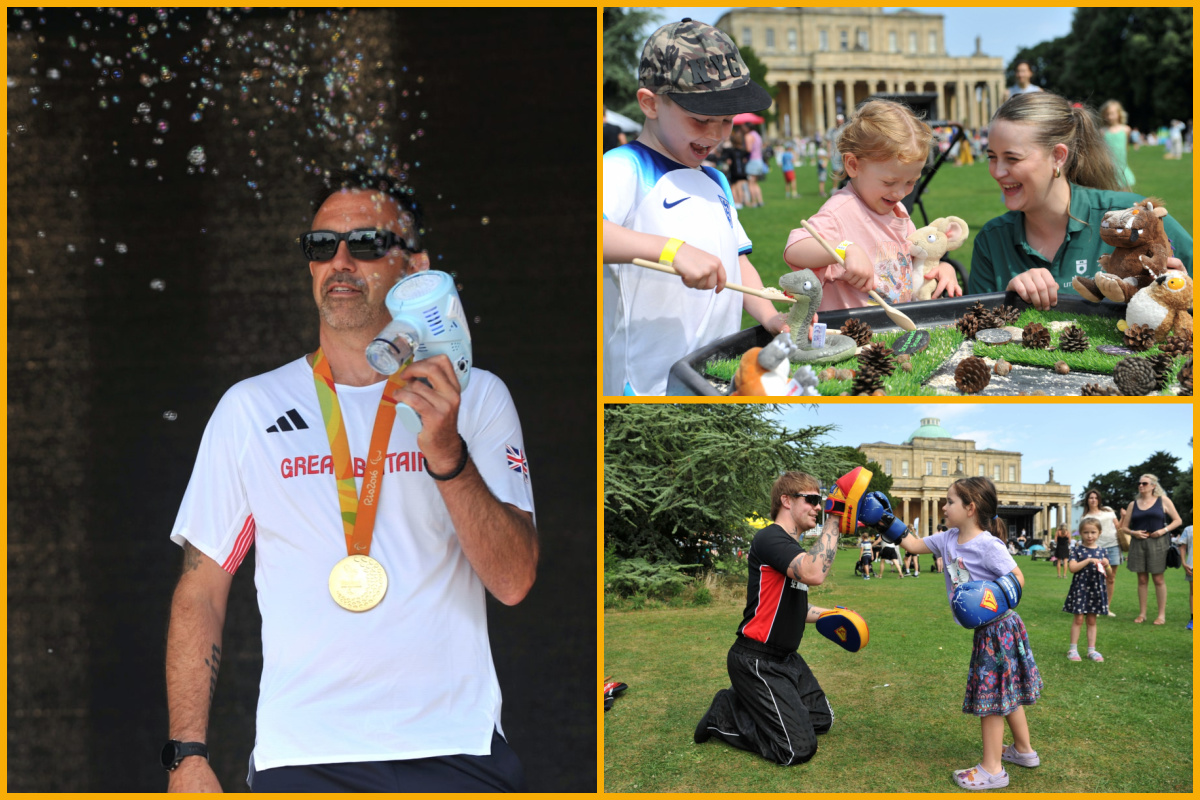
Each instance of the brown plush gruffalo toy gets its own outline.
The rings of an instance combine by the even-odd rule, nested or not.
[[[1099,256],[1100,272],[1091,278],[1075,277],[1071,285],[1083,298],[1097,303],[1103,298],[1122,303],[1127,302],[1141,289],[1147,286],[1167,270],[1167,260],[1173,253],[1161,220],[1168,212],[1158,198],[1147,198],[1130,208],[1108,211],[1103,216],[1100,233],[1102,241],[1114,247],[1113,253]]]

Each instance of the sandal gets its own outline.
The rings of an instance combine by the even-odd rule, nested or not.
[[[1092,652],[1087,655],[1092,661],[1101,663],[1105,661],[1103,657],[1097,650]]]
[[[1152,624],[1157,625],[1164,625],[1165,623],[1165,619],[1160,617],[1154,620]]]
[[[1067,657],[1070,661],[1078,662],[1082,660],[1080,656],[1077,651],[1073,650],[1068,652]]]
[[[973,790],[982,790],[1003,788],[1009,785],[1009,777],[1006,771],[1002,769],[998,775],[993,775],[983,770],[980,764],[975,767],[954,773],[954,780],[961,788]]]
[[[1145,615],[1140,615],[1132,621],[1136,624],[1140,624],[1144,623],[1145,619]]]
[[[1020,753],[1016,748],[1014,743],[1006,746],[1002,753],[1002,761],[1013,763],[1028,768],[1033,768],[1040,765],[1040,759],[1036,751],[1028,753]]]

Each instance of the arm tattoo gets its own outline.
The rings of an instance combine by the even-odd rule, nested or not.
[[[210,681],[210,705],[215,694],[221,655],[221,649],[215,642],[212,646],[211,658],[204,659],[206,665],[209,666],[211,672]]]
[[[182,572],[185,573],[192,571],[198,568],[200,564],[201,554],[199,550],[190,544],[190,542],[185,542],[184,551],[184,558]]]
[[[836,556],[838,528],[838,523],[836,519],[828,520],[817,542],[807,553],[819,567],[823,575],[828,573]]]

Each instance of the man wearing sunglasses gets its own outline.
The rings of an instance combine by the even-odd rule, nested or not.
[[[834,493],[826,503],[827,516],[817,541],[806,551],[800,543],[805,533],[816,528],[822,500],[817,479],[799,470],[782,474],[770,490],[774,523],[757,532],[749,550],[747,603],[735,642],[726,658],[732,688],[719,691],[695,730],[694,741],[700,744],[713,737],[787,767],[809,761],[817,751],[817,735],[827,733],[834,720],[834,712],[812,671],[798,652],[806,623],[813,624],[828,610],[808,603],[808,587],[822,584],[831,567],[837,549],[839,532],[853,534],[857,526],[859,504],[872,475],[861,467],[837,480]]]
[[[220,664],[223,621],[232,577],[252,543],[256,545],[254,576],[263,626],[263,670],[248,782],[255,791],[511,791],[524,789],[524,774],[500,727],[501,698],[487,635],[485,590],[509,606],[522,601],[534,582],[538,553],[531,487],[519,420],[505,385],[485,370],[475,369],[465,391],[443,354],[414,362],[391,380],[373,371],[365,357],[366,346],[391,320],[384,297],[400,278],[428,267],[417,207],[386,179],[335,174],[317,199],[312,229],[299,236],[319,317],[319,349],[271,372],[242,381],[225,394],[210,420],[171,538],[184,548],[184,568],[173,599],[166,664],[171,739],[161,754],[172,791],[221,791],[206,750],[208,714]],[[395,402],[405,403],[421,416],[421,433],[393,424]]]

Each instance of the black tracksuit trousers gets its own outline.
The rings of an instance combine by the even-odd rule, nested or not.
[[[739,639],[728,652],[727,663],[732,688],[718,691],[700,726],[710,737],[719,739],[735,747],[757,753],[780,765],[789,766],[806,762],[817,752],[817,735],[828,733],[834,718],[832,708],[808,665],[797,652],[781,655],[755,642]]]

